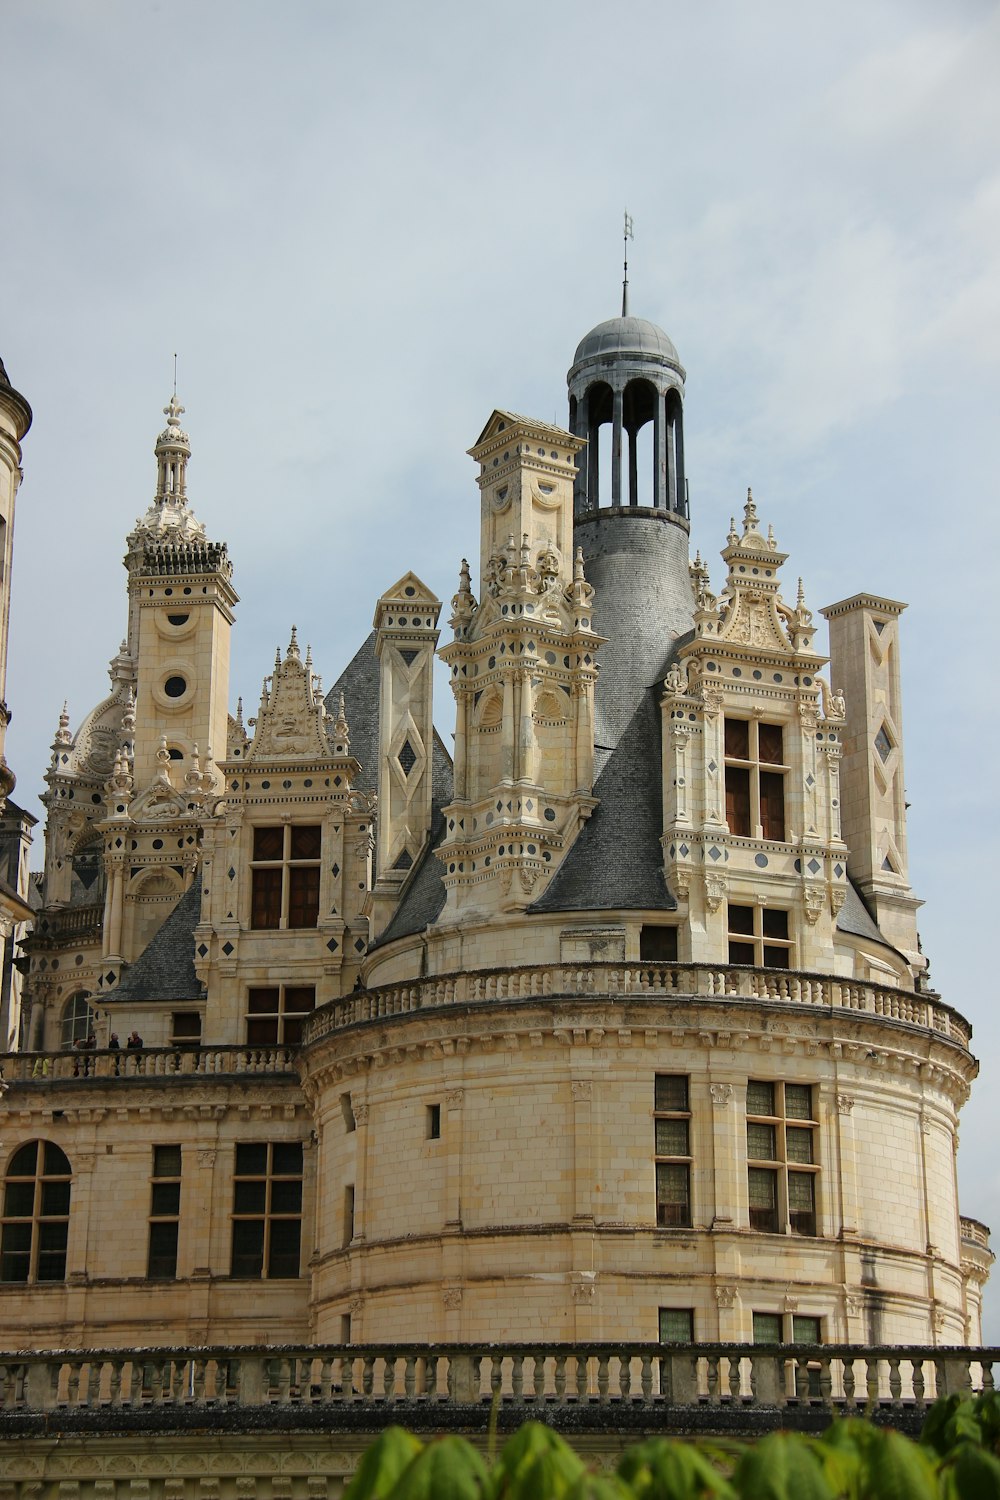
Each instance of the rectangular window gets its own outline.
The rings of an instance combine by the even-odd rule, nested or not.
[[[640,929],[640,961],[655,963],[670,963],[678,961],[678,934],[676,926],[645,924]]]
[[[353,1240],[354,1236],[355,1206],[355,1188],[353,1184],[345,1186],[344,1191],[342,1238],[342,1248],[348,1248]]]
[[[746,1121],[750,1228],[763,1232],[789,1232],[811,1237],[817,1234],[816,1194],[818,1125],[813,1115],[813,1088],[807,1085],[749,1080],[747,1087]]]
[[[147,1278],[168,1280],[176,1278],[181,1178],[181,1145],[162,1145],[153,1147],[147,1266]]]
[[[315,1006],[315,989],[311,986],[278,985],[263,987],[253,987],[248,990],[247,1007],[247,1044],[254,1046],[285,1045],[299,1045],[303,1021]]]
[[[425,1131],[426,1139],[439,1139],[441,1135],[441,1107],[439,1103],[426,1106]]]
[[[752,1315],[753,1327],[753,1343],[760,1345],[780,1345],[783,1341],[782,1315],[775,1313],[763,1313],[754,1311]]]
[[[302,1207],[302,1181],[303,1159],[301,1142],[287,1143],[237,1143],[235,1157],[231,1273],[235,1277],[283,1279],[298,1277],[299,1271]]]
[[[658,1075],[654,1079],[654,1135],[656,1210],[657,1224],[661,1227],[690,1227],[692,1223],[690,1196],[691,1161],[690,1138],[689,1079],[684,1075]]]
[[[694,1342],[694,1315],[692,1309],[660,1308],[658,1318],[659,1343],[689,1344]]]
[[[251,876],[251,928],[256,929],[297,929],[315,927],[318,923],[321,844],[321,828],[317,825],[284,825],[279,827],[261,826],[254,828]]]
[[[340,1095],[340,1104],[346,1132],[351,1133],[356,1130],[356,1119],[352,1103],[350,1092],[345,1092]]]
[[[789,768],[784,762],[783,726],[755,721],[726,718],[724,726],[725,757],[726,816],[730,832],[736,836],[783,842],[785,838],[785,778]]]
[[[786,969],[791,967],[793,943],[789,935],[788,911],[758,906],[742,906],[730,904],[728,908],[728,929],[729,963],[734,964]]]
[[[195,1045],[201,1042],[202,1024],[201,1015],[194,1011],[172,1012],[171,1023],[171,1034],[170,1041],[172,1045],[184,1044]]]

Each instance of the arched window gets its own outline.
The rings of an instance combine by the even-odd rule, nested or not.
[[[49,1141],[32,1141],[17,1149],[8,1166],[4,1188],[2,1231],[0,1235],[0,1281],[10,1283],[57,1282],[65,1277],[71,1174],[70,1162],[60,1148]]]
[[[86,993],[81,991],[69,998],[64,1005],[61,1022],[61,1048],[66,1049],[72,1048],[78,1040],[85,1039],[93,1030],[95,1018],[94,1013],[89,1004],[89,999]]]

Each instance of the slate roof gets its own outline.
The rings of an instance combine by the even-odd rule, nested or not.
[[[434,852],[443,840],[446,829],[446,822],[440,805],[435,798],[433,809],[431,836],[414,866],[406,883],[397,909],[385,930],[370,947],[374,949],[401,937],[411,935],[421,931],[436,920],[445,904],[446,892],[442,877],[442,866]]]
[[[350,752],[361,763],[361,770],[353,784],[366,792],[377,791],[378,763],[379,662],[375,654],[375,633],[373,629],[328,693],[324,699],[327,712],[336,719],[340,693],[344,694],[346,715],[350,736]]]
[[[203,997],[204,990],[196,975],[194,965],[194,930],[200,917],[201,882],[197,875],[191,886],[136,961],[127,968],[117,988],[102,999],[101,1004],[116,1004],[138,1001],[175,1000],[193,1000]]]

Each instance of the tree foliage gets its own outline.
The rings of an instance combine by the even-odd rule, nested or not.
[[[720,1443],[653,1437],[625,1450],[614,1473],[594,1472],[563,1438],[541,1422],[525,1422],[509,1440],[491,1466],[467,1440],[452,1434],[426,1443],[398,1427],[387,1428],[365,1453],[344,1500],[1000,1500],[1000,1392],[988,1391],[980,1395],[943,1397],[930,1410],[919,1442],[862,1418],[836,1419],[820,1438],[786,1431],[771,1433],[752,1443]]]

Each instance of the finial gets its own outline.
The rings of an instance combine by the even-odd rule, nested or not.
[[[349,746],[349,728],[346,717],[344,692],[340,691],[337,718],[334,728],[334,736],[338,744],[344,744],[345,751]]]
[[[173,398],[176,402],[177,394],[177,353],[174,351],[173,358]]]
[[[573,577],[575,582],[583,580],[585,576],[584,567],[584,558],[582,546],[578,546],[575,551]]]
[[[242,696],[239,696],[238,699],[235,720],[237,725],[242,729],[243,727],[243,703]]]
[[[797,604],[799,608],[803,607],[805,603],[804,587],[801,575],[798,579]]]
[[[463,557],[461,561],[460,574],[459,592],[464,593],[471,593],[471,578],[469,564],[467,559]]]
[[[311,670],[312,665],[311,644],[307,643],[307,647],[305,661],[305,665],[307,669]]]
[[[622,304],[622,318],[628,317],[628,275],[627,244],[630,239],[634,240],[633,221],[626,208],[624,215],[624,270]]]
[[[727,541],[729,545],[736,545],[739,540],[739,535],[736,530],[735,521],[735,517],[731,516],[729,532],[727,536]]]
[[[769,524],[768,527],[767,540],[769,549],[773,551],[776,550],[776,541],[774,533],[773,524]]]
[[[294,623],[291,628],[291,636],[287,652],[287,656],[296,660],[300,659],[300,653],[297,641],[297,630]]]
[[[68,701],[64,700],[63,708],[59,716],[59,724],[55,739],[56,744],[66,745],[71,743],[72,737],[69,728]]]
[[[744,517],[745,528],[748,529],[752,528],[756,529],[758,525],[758,518],[755,503],[752,496],[752,489],[748,486]]]

